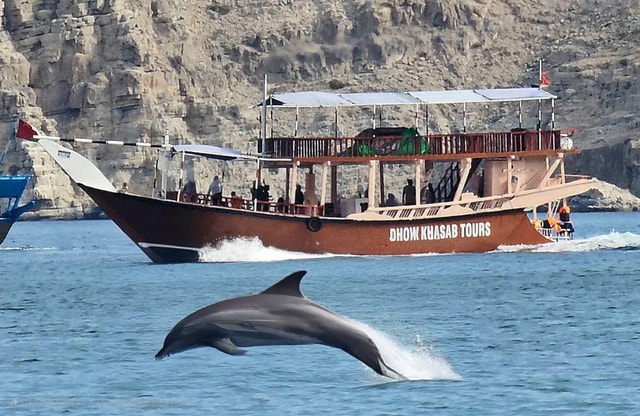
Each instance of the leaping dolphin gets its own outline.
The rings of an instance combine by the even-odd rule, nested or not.
[[[201,347],[213,347],[227,354],[236,355],[246,353],[240,347],[275,345],[290,345],[321,344],[341,349],[362,362],[379,374],[396,379],[405,379],[402,375],[385,364],[375,343],[357,324],[336,314],[304,297],[300,290],[300,281],[307,271],[299,271],[291,274],[261,293],[222,301],[205,307],[190,314],[175,325],[166,337],[162,349],[155,355],[158,360],[173,354]]]

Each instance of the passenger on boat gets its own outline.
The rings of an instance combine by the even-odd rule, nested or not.
[[[242,208],[242,199],[240,196],[239,197],[235,191],[232,191],[231,194],[230,202],[230,206],[233,208]]]
[[[209,187],[208,195],[211,195],[211,201],[212,205],[220,205],[221,200],[222,196],[222,184],[219,179],[218,175],[215,175],[213,180]]]
[[[570,207],[565,205],[561,207],[558,212],[559,214],[559,220],[563,222],[570,221]]]
[[[550,228],[554,229],[557,234],[559,234],[562,232],[562,228],[556,219],[550,216],[549,216],[547,222],[548,220],[549,228]]]
[[[433,187],[431,183],[428,183],[428,185],[422,188],[421,193],[421,203],[423,204],[427,204],[434,203],[435,201],[435,193]]]
[[[269,191],[270,187],[266,184],[264,180],[263,180],[261,185],[258,186],[256,192],[256,198],[259,202],[259,208],[263,211],[269,211]]]
[[[301,213],[305,210],[302,206],[304,203],[304,194],[299,183],[296,186],[295,197],[296,213]]]
[[[388,207],[400,206],[400,205],[399,201],[395,198],[394,194],[390,193],[389,192],[388,197],[385,203],[385,206]]]
[[[257,192],[256,181],[254,180],[250,189],[251,195],[251,197],[252,201],[257,199]]]
[[[415,195],[415,187],[412,180],[408,178],[407,182],[407,185],[403,187],[402,201],[403,205],[414,205],[416,204]]]
[[[572,222],[570,218],[570,210],[569,206],[565,205],[564,205],[560,208],[559,213],[559,219],[558,223],[561,225],[562,229],[566,230],[567,232],[572,233],[574,232],[574,228]]]
[[[182,189],[182,193],[181,197],[182,201],[187,202],[197,202],[197,191],[195,181],[191,180],[187,182],[186,183]]]

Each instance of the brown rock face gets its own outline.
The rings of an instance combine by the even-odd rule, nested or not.
[[[260,101],[263,75],[269,75],[270,91],[292,91],[305,89],[355,91],[467,88],[528,85],[538,83],[538,58],[544,58],[551,82],[549,91],[558,95],[556,126],[580,128],[574,137],[577,147],[590,150],[572,158],[574,171],[592,174],[640,194],[636,138],[640,125],[640,85],[637,81],[640,64],[640,8],[638,0],[517,1],[457,1],[355,0],[340,2],[324,0],[193,0],[98,0],[47,2],[41,0],[1,1],[0,70],[0,150],[4,148],[14,117],[21,113],[43,132],[70,137],[156,142],[168,135],[172,142],[203,142],[246,150],[255,149],[259,112],[249,107]],[[5,172],[9,165],[36,172],[36,195],[50,202],[53,210],[71,210],[93,216],[93,204],[67,181],[46,156],[20,143],[3,168]],[[117,185],[127,181],[130,188],[149,189],[154,155],[147,151],[127,151],[88,147],[86,151]],[[433,113],[434,126],[443,130],[461,127],[461,117],[455,109],[443,109]],[[470,125],[480,128],[497,117],[507,125],[516,121],[514,113],[501,113],[488,120],[483,108],[470,110]],[[202,188],[208,184],[215,173],[207,165],[191,167]],[[233,169],[228,185],[239,189],[248,187],[251,179]],[[352,122],[354,133],[368,120]],[[308,125],[320,125],[327,120],[305,120]]]

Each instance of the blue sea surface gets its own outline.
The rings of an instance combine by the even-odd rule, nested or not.
[[[201,263],[164,265],[154,264],[110,221],[17,222],[0,249],[0,415],[46,415],[66,413],[76,415],[248,415],[398,415],[421,414],[452,415],[639,415],[640,407],[640,213],[572,214],[576,227],[576,240],[537,246],[502,247],[492,253],[385,257],[313,256],[266,248],[254,240],[236,241],[217,251],[203,251]],[[183,317],[201,307],[228,298],[259,292],[297,269],[309,271],[300,288],[307,297],[337,313],[369,326],[385,358],[411,380],[399,381],[380,376],[343,351],[319,345],[255,347],[242,356],[230,356],[210,348],[191,350],[157,361],[153,358],[170,329]]]

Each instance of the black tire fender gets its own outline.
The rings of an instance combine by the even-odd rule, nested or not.
[[[322,225],[320,218],[313,216],[315,217],[310,217],[307,221],[307,227],[310,231],[314,232],[318,232],[321,229]]]

